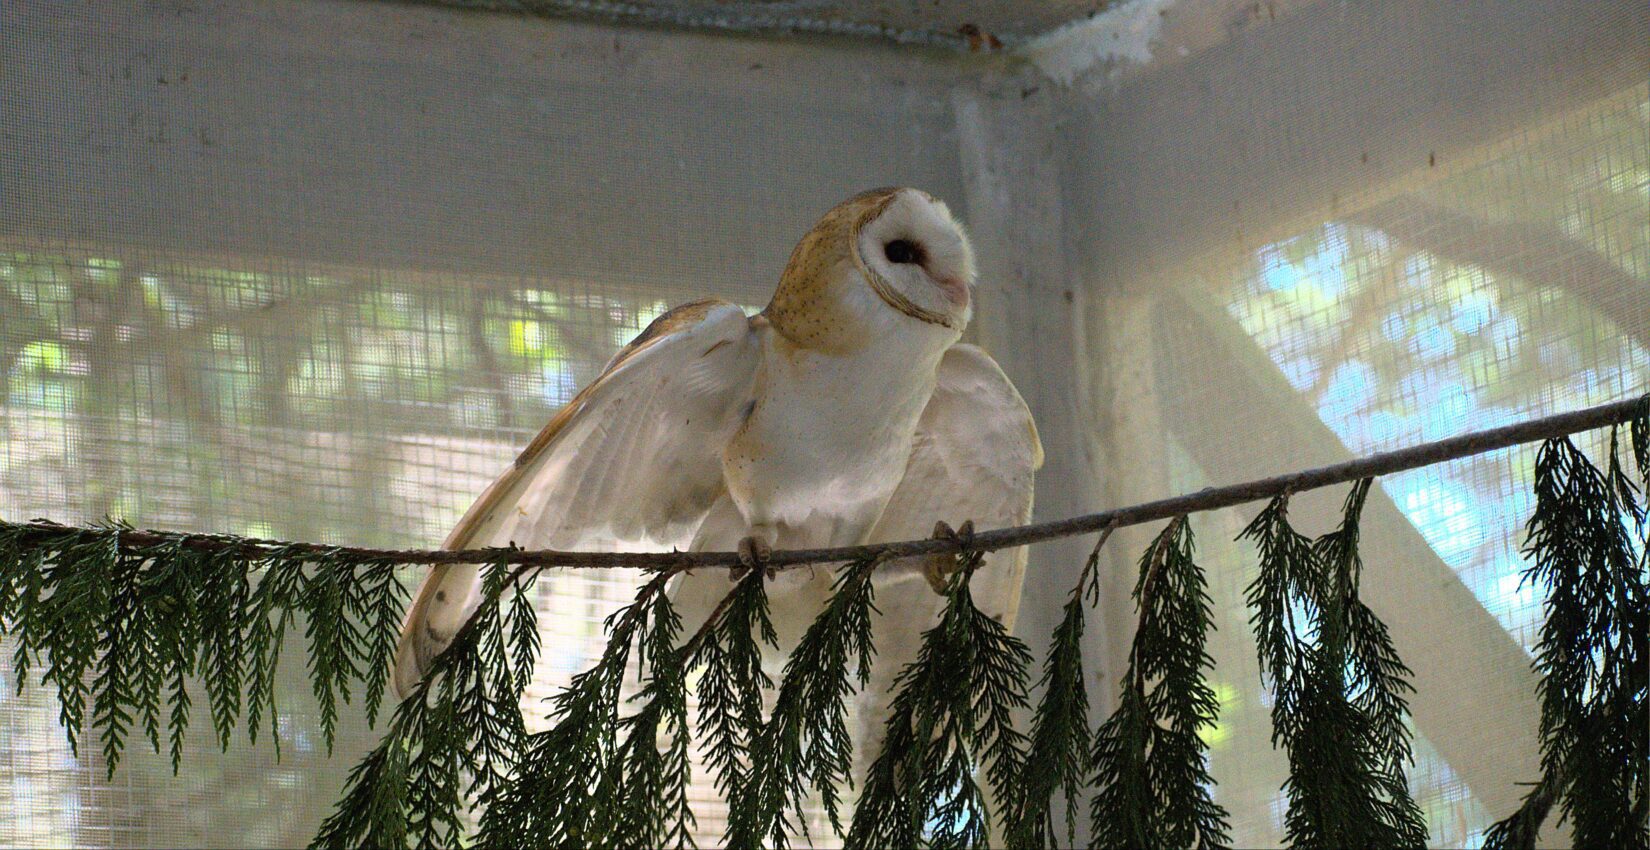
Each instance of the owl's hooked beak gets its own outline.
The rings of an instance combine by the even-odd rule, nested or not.
[[[935,276],[934,279],[947,300],[957,307],[962,308],[968,306],[971,298],[971,287],[963,278],[956,276]]]

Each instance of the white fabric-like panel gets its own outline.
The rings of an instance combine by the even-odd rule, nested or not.
[[[217,250],[348,264],[516,274],[538,270],[764,299],[798,234],[838,201],[867,187],[908,183],[943,197],[957,196],[956,156],[942,86],[958,72],[889,51],[628,30],[403,5],[322,0],[279,4],[19,1],[0,11],[6,39],[0,90],[9,129],[0,174],[11,201],[0,208],[0,231],[193,251]]]

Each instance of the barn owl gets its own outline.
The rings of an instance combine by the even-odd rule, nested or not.
[[[631,549],[715,551],[826,547],[926,537],[938,519],[992,528],[1027,522],[1042,450],[1027,406],[999,367],[982,349],[957,342],[971,317],[975,262],[967,237],[944,203],[917,189],[893,188],[864,192],[832,208],[796,245],[768,307],[751,317],[731,303],[710,299],[684,304],[660,316],[613,358],[602,374],[561,410],[469,510],[445,541],[445,548],[492,546],[569,549],[616,540]],[[867,742],[877,737],[893,677],[916,653],[921,631],[935,620],[944,601],[930,587],[945,567],[934,559],[885,566],[878,580],[874,678],[858,698]],[[427,577],[406,617],[395,659],[394,686],[404,697],[479,603],[479,569],[473,565],[442,565]],[[780,570],[769,584],[771,615],[784,647],[793,645],[830,595],[830,568]],[[1026,558],[1021,548],[991,555],[973,580],[976,603],[1012,627]],[[677,577],[671,593],[689,636],[733,586],[729,569],[700,569]]]

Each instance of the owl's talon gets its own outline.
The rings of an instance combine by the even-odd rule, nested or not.
[[[956,572],[960,563],[959,553],[944,553],[929,556],[924,562],[923,573],[934,592],[943,596],[948,593],[950,577]],[[971,544],[974,533],[974,525],[972,520],[966,520],[958,529],[953,529],[943,521],[936,522],[933,535],[933,539],[940,539],[958,541],[965,550]]]
[[[771,548],[767,542],[755,536],[747,536],[738,543],[738,552],[740,560],[740,566],[733,568],[732,577],[734,581],[740,580],[752,570],[760,568],[766,572],[771,573],[766,565],[771,553]]]

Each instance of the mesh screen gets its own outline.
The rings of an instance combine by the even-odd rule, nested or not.
[[[1172,9],[1159,60],[1064,90],[1025,68],[863,46],[615,29],[384,3],[14,3],[0,6],[0,516],[78,522],[114,515],[144,526],[383,546],[434,546],[478,492],[625,340],[669,305],[709,293],[759,308],[797,236],[831,203],[868,186],[909,183],[943,196],[975,227],[984,274],[975,329],[1031,401],[1050,454],[1039,482],[1039,517],[1108,507],[1383,450],[1644,392],[1650,378],[1650,28],[1640,4],[1463,3],[1460,18],[1295,2],[1277,23],[1233,22],[1224,6]],[[1414,788],[1439,846],[1471,846],[1535,774],[1533,678],[1527,667],[1542,600],[1517,580],[1533,450],[1524,447],[1382,479],[1366,515],[1365,592],[1416,672]],[[300,845],[307,842],[375,732],[348,710],[329,758],[296,644],[282,672],[280,740],[216,751],[198,711],[180,773],[137,746],[110,780],[91,739],[72,752],[45,690],[18,687],[6,645],[0,652],[0,846]],[[1235,539],[1253,509],[1202,515],[1193,522],[1219,616],[1212,647],[1222,716],[1205,734],[1236,846],[1276,845],[1282,835],[1284,758],[1275,752],[1242,597],[1255,560]],[[544,641],[528,717],[600,648],[602,618],[633,592],[630,576],[558,576],[537,586]],[[1092,637],[1097,705],[1110,707],[1116,659],[1132,628],[1128,574],[1150,528],[1109,543],[1113,590]],[[1048,546],[1035,550],[1019,632],[1041,652],[1079,562]],[[1297,522],[1311,534],[1332,526],[1341,493],[1302,495]],[[696,789],[701,843],[714,844],[722,826],[708,786]]]
[[[1165,275],[1149,306],[1153,380],[1166,436],[1143,439],[1164,452],[1161,490],[1166,494],[1392,449],[1640,394],[1650,385],[1650,276],[1650,90],[1640,84],[1478,151],[1412,189],[1333,215],[1301,232],[1250,249],[1239,261],[1196,264]],[[1409,779],[1437,846],[1475,846],[1491,820],[1510,811],[1534,769],[1529,663],[1541,621],[1541,594],[1520,580],[1522,530],[1532,508],[1534,444],[1384,477],[1366,513],[1364,596],[1392,628],[1400,651],[1417,675],[1413,706],[1418,757]],[[1255,577],[1256,552],[1233,540],[1253,515],[1252,508],[1209,513],[1194,521],[1217,612],[1214,685],[1223,705],[1219,724],[1206,731],[1218,799],[1233,812],[1235,846],[1270,846],[1282,840],[1287,763],[1269,744],[1271,696],[1258,678],[1244,590]],[[1332,529],[1343,491],[1298,497],[1297,523],[1310,535]],[[1608,431],[1577,437],[1595,458],[1607,447]]]

